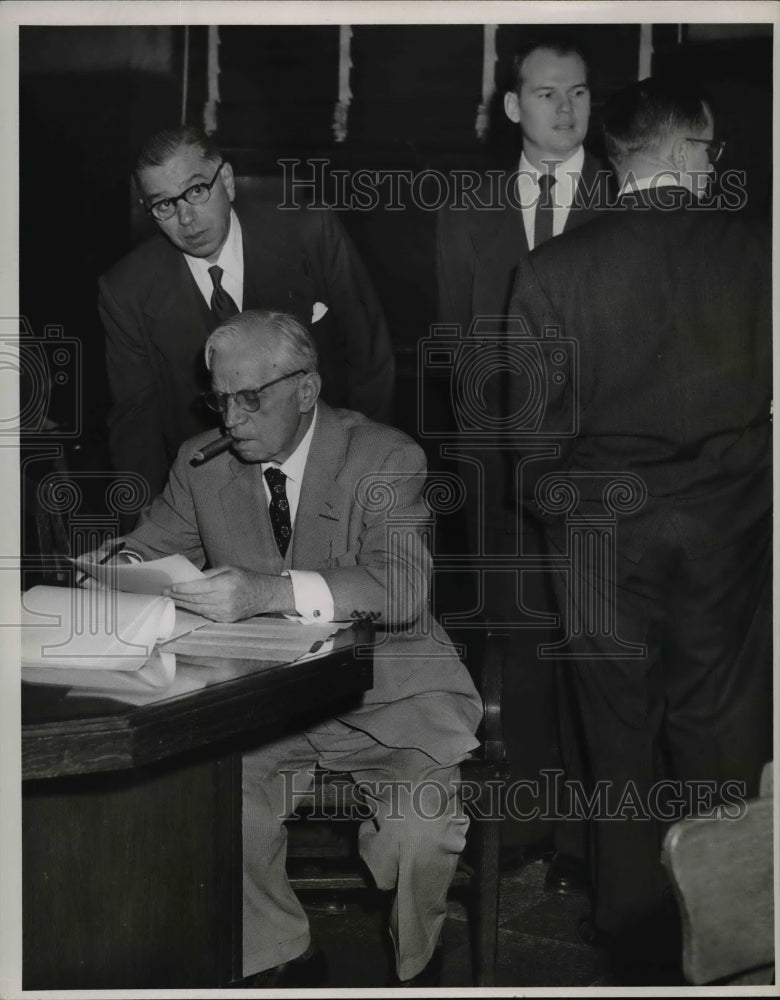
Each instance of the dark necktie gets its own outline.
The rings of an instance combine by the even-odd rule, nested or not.
[[[286,475],[277,467],[270,466],[263,471],[270,490],[271,496],[269,507],[269,514],[275,539],[281,555],[285,557],[291,535],[291,523],[289,505],[286,494],[285,485]]]
[[[238,313],[239,311],[234,301],[222,286],[221,281],[223,269],[216,264],[207,269],[213,284],[213,290],[210,303],[211,312],[217,322],[221,324]]]
[[[539,177],[540,196],[537,204],[534,223],[534,249],[553,236],[553,202],[551,194],[552,188],[556,181],[554,175],[546,173]]]

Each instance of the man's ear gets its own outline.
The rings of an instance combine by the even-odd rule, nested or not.
[[[300,379],[298,386],[299,409],[301,413],[306,413],[311,411],[315,405],[319,396],[321,388],[321,378],[318,372],[311,372]]]
[[[519,98],[516,92],[510,90],[505,93],[504,98],[504,110],[506,115],[514,124],[520,124],[521,115],[519,103]]]
[[[677,137],[672,143],[670,151],[670,160],[676,170],[683,171],[687,168],[690,149],[690,145],[687,139],[683,137]]]
[[[235,183],[234,176],[231,164],[225,161],[221,169],[221,173],[222,181],[231,203],[234,201],[235,195]]]

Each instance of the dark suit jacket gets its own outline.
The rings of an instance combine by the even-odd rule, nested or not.
[[[476,204],[463,211],[446,206],[439,214],[437,232],[437,254],[439,298],[438,321],[444,323],[459,323],[464,336],[474,316],[501,316],[506,314],[519,259],[528,254],[528,244],[521,210],[507,198],[507,187],[511,174],[486,178],[475,193]],[[566,222],[565,232],[578,227],[594,218],[611,190],[611,172],[595,158],[586,152],[579,185]],[[497,207],[482,209],[479,204],[492,204],[497,196]]]
[[[199,392],[208,387],[202,347],[215,324],[182,254],[159,233],[128,254],[99,280],[99,310],[107,340],[107,368],[113,403],[109,419],[112,458],[117,471],[131,470],[145,477],[153,495],[161,489],[178,448],[185,439],[217,423],[199,401]],[[378,419],[386,419],[390,413],[394,380],[394,354],[383,314],[369,278],[348,236],[332,213],[322,210],[281,211],[271,202],[249,201],[236,207],[243,234],[244,270],[244,308],[275,308],[292,312],[311,329],[319,352],[324,397],[335,405],[349,405]],[[317,323],[311,324],[314,302],[326,304],[328,311]]]
[[[273,537],[259,463],[249,464],[228,452],[195,469],[188,462],[194,451],[217,434],[205,433],[183,444],[166,486],[127,539],[128,547],[150,558],[180,552],[199,565],[231,565],[278,576],[285,567],[320,571],[333,595],[337,621],[372,614],[380,625],[375,661],[374,684],[358,709],[341,718],[391,747],[417,747],[443,763],[457,760],[478,744],[473,735],[481,716],[481,703],[469,675],[429,610],[430,558],[423,536],[430,518],[421,493],[426,477],[425,457],[419,447],[399,431],[375,423],[352,411],[334,410],[321,403],[302,485],[293,537],[286,559],[282,560]]]
[[[653,197],[646,193],[623,200],[624,209],[611,212],[587,227],[546,243],[520,263],[511,306],[512,314],[524,317],[532,338],[538,338],[545,326],[554,326],[565,343],[566,366],[551,365],[549,345],[543,352],[547,398],[539,427],[562,434],[562,455],[552,465],[579,476],[580,512],[588,517],[604,513],[603,484],[593,473],[638,475],[648,492],[643,506],[619,519],[619,551],[637,561],[648,547],[666,543],[682,546],[690,557],[731,544],[771,510],[771,246],[762,222],[700,206],[681,188],[663,188]],[[545,463],[535,463],[522,488],[532,498]],[[515,409],[527,387],[514,379],[510,407]],[[559,380],[550,377],[555,369],[567,376]],[[575,414],[577,435],[568,434]]]

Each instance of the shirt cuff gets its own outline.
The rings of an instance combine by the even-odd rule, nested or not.
[[[281,574],[290,577],[293,589],[295,609],[303,621],[310,624],[332,622],[335,614],[333,596],[324,578],[318,572],[299,570],[289,570]]]

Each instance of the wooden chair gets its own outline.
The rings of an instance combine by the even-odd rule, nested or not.
[[[661,859],[671,879],[681,914],[683,937],[683,970],[689,983],[768,984],[774,981],[774,912],[772,767],[769,763],[762,774],[760,798],[747,801],[745,815],[737,819],[689,819],[674,824],[665,837]]]
[[[461,765],[462,780],[469,783],[472,802],[465,805],[471,817],[466,849],[456,872],[450,891],[466,890],[471,898],[475,986],[492,986],[495,982],[499,896],[499,850],[500,814],[497,791],[507,776],[500,712],[502,682],[508,636],[502,632],[483,632],[484,649],[467,651],[468,664],[478,656],[480,661],[479,677],[484,709],[480,749]],[[326,776],[316,783],[312,799],[302,802],[295,819],[288,824],[288,873],[292,887],[306,899],[312,892],[328,894],[326,909],[336,911],[344,906],[334,901],[334,894],[347,890],[372,888],[370,877],[360,865],[354,836],[344,837],[344,822],[322,823],[316,816],[333,816],[333,808],[365,807],[345,778]]]

